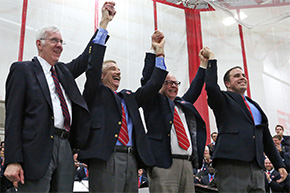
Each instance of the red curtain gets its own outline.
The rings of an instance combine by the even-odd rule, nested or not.
[[[200,50],[203,47],[202,42],[201,26],[200,15],[200,11],[198,10],[189,9],[185,8],[186,23],[187,39],[188,52],[189,70],[189,76],[190,82],[192,81],[196,74],[200,64],[199,57],[198,55]],[[210,135],[209,118],[207,101],[207,97],[205,89],[203,89],[201,94],[200,96],[194,105],[197,109],[206,123],[207,135],[207,140],[206,144],[210,143]]]

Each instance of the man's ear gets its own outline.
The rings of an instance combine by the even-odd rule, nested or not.
[[[41,40],[36,40],[36,45],[38,50],[42,50],[42,44]]]
[[[225,81],[225,84],[228,89],[230,87],[230,83],[227,81]]]

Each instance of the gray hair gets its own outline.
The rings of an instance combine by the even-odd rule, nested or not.
[[[58,32],[60,31],[57,27],[53,26],[46,26],[42,27],[37,31],[36,36],[36,40],[46,39],[46,38],[48,34],[46,33],[51,32]]]
[[[107,67],[108,63],[112,63],[117,64],[116,61],[112,60],[106,60],[103,62],[102,71]]]

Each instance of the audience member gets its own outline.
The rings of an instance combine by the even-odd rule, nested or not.
[[[281,144],[284,146],[290,146],[290,136],[283,135],[284,133],[284,127],[281,125],[276,125],[275,129],[275,133],[276,132],[278,136],[279,134],[282,138]]]
[[[248,81],[241,67],[234,67],[228,70],[224,76],[224,81],[227,91],[221,91],[217,81],[217,61],[213,53],[209,48],[205,47],[202,51],[202,55],[208,59],[208,65],[206,73],[206,88],[208,96],[208,104],[214,113],[218,128],[219,135],[216,144],[213,159],[213,164],[216,170],[216,179],[217,187],[220,193],[227,192],[248,192],[257,191],[261,192],[265,191],[265,183],[263,178],[264,174],[263,170],[264,164],[264,151],[270,159],[275,167],[279,170],[281,177],[279,182],[283,181],[287,177],[287,173],[284,167],[282,160],[277,151],[269,131],[267,118],[258,104],[244,94],[247,89]]]
[[[215,183],[214,176],[215,171],[211,163],[208,167],[208,174],[201,178],[201,179],[200,183],[204,185],[206,185],[210,187],[214,187],[214,188],[216,187]]]
[[[212,142],[211,143],[207,145],[209,149],[210,156],[212,157],[213,155],[214,150],[216,141],[218,136],[218,133],[216,132],[212,132],[211,135]]]
[[[209,153],[209,149],[208,146],[205,146],[204,153],[204,157],[201,169],[199,170],[198,171],[198,172],[195,177],[200,183],[200,179],[207,175],[208,175],[209,166],[212,165],[212,160]]]
[[[74,181],[78,181],[87,180],[89,179],[89,174],[87,165],[78,161],[77,159],[78,155],[78,153],[74,153],[73,158],[74,158],[75,174]]]
[[[194,192],[193,179],[193,167],[200,168],[202,164],[204,150],[206,138],[206,132],[205,123],[193,105],[199,96],[203,87],[206,61],[201,60],[199,69],[187,92],[181,97],[177,96],[180,83],[173,74],[169,73],[166,78],[159,92],[151,93],[153,98],[142,106],[144,113],[146,125],[148,130],[147,135],[150,142],[152,151],[156,161],[156,165],[148,171],[149,181],[149,188],[150,192]],[[145,66],[143,70],[143,77],[140,84],[145,85],[149,78],[153,76],[152,72],[154,68],[154,61],[156,57],[158,58],[159,54],[146,53]],[[152,45],[159,41],[153,34],[152,39]]]
[[[275,135],[271,138],[273,138],[273,141],[281,157],[284,159],[284,156],[285,152],[286,152],[290,151],[290,146],[283,146],[281,143],[282,139],[281,135]]]
[[[138,170],[138,188],[141,188],[148,187],[148,180],[146,176],[144,174],[144,168],[143,170],[142,168]]]
[[[102,64],[104,52],[100,56],[99,47],[93,46],[91,59],[86,74],[87,79],[84,92],[84,97],[91,111],[92,123],[92,128],[87,148],[83,151],[79,152],[79,160],[88,163],[90,175],[89,180],[89,186],[90,192],[137,192],[138,188],[137,173],[138,167],[144,168],[148,166],[153,166],[155,161],[150,149],[150,145],[147,139],[138,108],[143,103],[150,99],[153,93],[159,90],[164,80],[167,73],[165,70],[157,69],[153,72],[153,75],[146,85],[138,89],[135,93],[129,90],[124,89],[117,93],[121,78],[121,73],[115,61],[110,60],[106,61]],[[164,39],[160,42],[155,44],[155,49],[159,54],[164,55]],[[111,165],[115,165],[112,169]],[[165,63],[159,62],[163,65]]]
[[[271,162],[267,157],[265,160],[265,169],[266,167],[265,176],[265,189],[267,193],[270,192],[268,193],[284,192],[284,189],[286,180],[280,183],[278,183],[278,180],[282,178],[281,177],[278,171],[275,170]]]
[[[71,148],[83,148],[89,136],[90,126],[90,120],[89,111],[85,102],[79,91],[74,79],[81,75],[87,68],[89,56],[90,48],[93,44],[91,40],[82,54],[78,57],[69,63],[65,64],[58,61],[63,50],[63,40],[60,32],[56,27],[51,26],[40,29],[37,34],[36,43],[38,51],[38,56],[31,61],[13,63],[8,76],[6,84],[6,95],[5,99],[6,111],[5,134],[5,163],[7,167],[4,175],[10,180],[20,182],[18,186],[19,192],[73,192],[74,168]],[[106,2],[102,8],[110,12],[114,12],[114,2]],[[93,37],[95,42],[100,39],[102,33],[99,29]],[[103,14],[102,19],[108,21],[108,16]],[[102,22],[99,28],[104,28]]]

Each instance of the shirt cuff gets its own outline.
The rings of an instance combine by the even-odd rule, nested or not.
[[[158,69],[159,68],[163,70],[166,70],[166,66],[164,61],[164,57],[156,57],[155,61],[155,65]]]
[[[108,31],[102,28],[99,28],[96,36],[93,40],[93,43],[103,45],[105,45],[105,43],[108,33]]]

